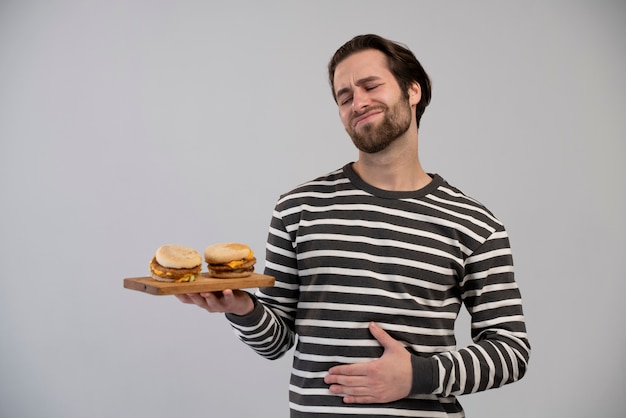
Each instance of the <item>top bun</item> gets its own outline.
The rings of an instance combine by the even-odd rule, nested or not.
[[[161,266],[171,268],[192,268],[202,264],[202,258],[199,252],[192,248],[174,244],[170,244],[168,245],[164,245],[158,248],[155,255],[156,260]]]
[[[248,258],[251,255],[252,251],[249,246],[239,243],[218,243],[208,246],[204,251],[205,261],[210,264],[218,264],[227,263],[234,260],[240,260]]]

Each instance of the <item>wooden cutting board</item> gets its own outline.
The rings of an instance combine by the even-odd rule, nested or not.
[[[124,278],[124,288],[138,291],[154,295],[170,295],[192,293],[211,292],[229,289],[239,289],[265,287],[269,287],[273,286],[275,281],[274,277],[255,273],[243,278],[232,278],[226,279],[210,277],[208,272],[199,275],[194,282],[174,283],[169,283],[157,281],[150,277]]]

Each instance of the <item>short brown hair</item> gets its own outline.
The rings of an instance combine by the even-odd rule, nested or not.
[[[334,86],[334,76],[337,65],[345,59],[354,53],[369,49],[374,49],[383,52],[387,57],[390,70],[396,79],[404,95],[406,95],[409,88],[413,82],[417,82],[421,88],[421,99],[416,108],[416,121],[418,127],[422,115],[426,107],[430,103],[431,97],[431,83],[429,77],[420,63],[413,54],[406,46],[373,34],[366,34],[357,36],[348,41],[335,52],[328,65],[329,80],[332,91],[333,97],[337,102]]]

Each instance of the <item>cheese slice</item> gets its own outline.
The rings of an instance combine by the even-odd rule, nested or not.
[[[254,252],[252,251],[251,250],[244,260],[234,260],[224,264],[234,269],[244,264],[248,261],[252,259],[254,256]]]

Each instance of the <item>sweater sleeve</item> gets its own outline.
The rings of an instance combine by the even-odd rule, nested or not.
[[[522,307],[520,292],[514,279],[513,262],[508,237],[504,228],[496,231],[475,251],[465,261],[465,274],[460,284],[462,299],[471,317],[471,332],[473,344],[458,350],[434,355],[430,364],[424,363],[425,359],[417,359],[413,367],[419,360],[422,370],[428,370],[434,366],[434,389],[431,393],[445,396],[472,393],[502,386],[521,379],[526,372],[531,351],[527,336]],[[423,390],[427,385],[418,385],[414,384],[414,389],[419,386]],[[431,376],[420,377],[427,381]]]
[[[255,307],[252,313],[246,316],[226,315],[237,336],[257,353],[266,358],[273,360],[281,357],[295,344],[295,317],[299,295],[298,276],[295,252],[293,248],[291,238],[280,216],[279,212],[275,211],[269,229],[266,251],[265,274],[275,277],[275,286],[259,289],[253,297]]]

